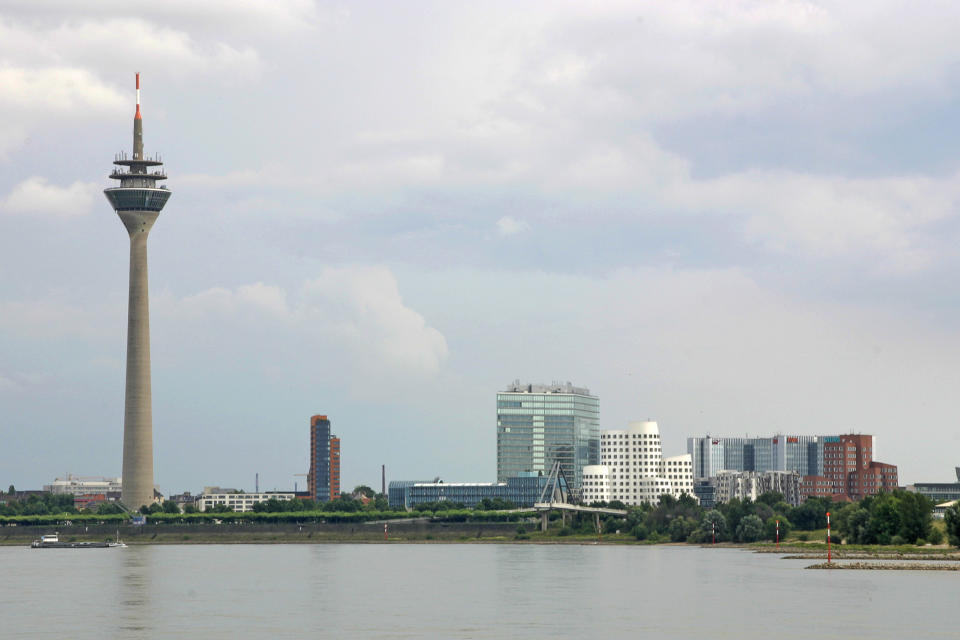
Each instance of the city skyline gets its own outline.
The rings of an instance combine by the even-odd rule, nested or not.
[[[3,482],[37,487],[62,474],[119,476],[127,273],[115,218],[102,204],[102,161],[116,151],[118,124],[129,119],[129,75],[139,68],[149,80],[149,135],[177,176],[176,208],[164,214],[163,241],[152,248],[151,308],[155,482],[167,492],[214,484],[243,487],[288,488],[308,469],[306,419],[320,410],[334,417],[344,443],[342,487],[378,484],[381,463],[390,479],[430,475],[481,481],[496,478],[493,393],[509,380],[575,380],[602,399],[601,430],[652,417],[664,427],[664,450],[682,452],[688,435],[867,433],[877,436],[877,458],[897,465],[901,482],[950,480],[960,442],[953,420],[953,396],[960,380],[960,302],[954,293],[959,229],[955,64],[960,48],[949,29],[960,8],[919,9],[906,3],[735,5],[536,4],[465,7],[421,3],[414,12],[379,6],[342,7],[290,0],[255,7],[216,1],[198,7],[178,0],[148,11],[112,1],[89,8],[55,1],[6,7],[0,26],[0,357],[0,416],[4,418]],[[118,65],[117,34],[132,44]]]

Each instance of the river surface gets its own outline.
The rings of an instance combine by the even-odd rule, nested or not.
[[[784,560],[773,554],[756,554],[740,550],[660,546],[441,544],[313,544],[309,545],[192,545],[68,550],[0,547],[0,638],[326,638],[696,638],[700,639],[757,638],[820,640],[830,638],[960,638],[960,574],[953,572],[872,571],[804,571],[812,560]]]

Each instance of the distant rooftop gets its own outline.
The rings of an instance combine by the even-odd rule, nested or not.
[[[570,381],[563,382],[553,381],[550,385],[542,384],[522,383],[517,379],[507,385],[505,392],[534,393],[562,393],[584,395],[590,395],[589,389],[584,387],[574,387]]]

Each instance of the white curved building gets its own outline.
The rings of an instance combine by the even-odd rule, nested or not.
[[[626,430],[605,430],[601,432],[600,449],[601,464],[585,466],[583,470],[583,500],[586,505],[592,502],[617,500],[628,505],[638,505],[644,502],[658,504],[660,495],[669,494],[678,498],[685,493],[693,496],[693,467],[691,454],[663,458],[659,428],[655,421],[630,422]]]

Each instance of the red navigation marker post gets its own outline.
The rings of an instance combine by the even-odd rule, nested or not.
[[[828,564],[832,563],[831,562],[831,537],[830,516],[830,512],[826,512],[827,526],[827,537],[828,559]]]
[[[388,524],[385,523],[384,526],[384,540],[387,541],[388,539]]]
[[[779,551],[780,546],[779,541],[779,524],[780,524],[779,520],[776,520],[776,546]]]

